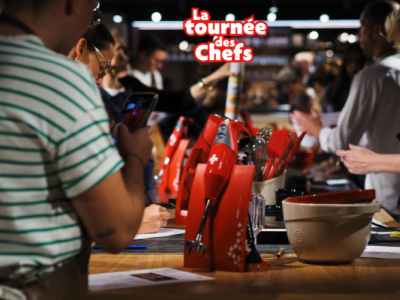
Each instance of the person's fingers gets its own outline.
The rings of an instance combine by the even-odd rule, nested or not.
[[[352,150],[361,150],[365,148],[357,146],[350,144],[349,143],[349,148]]]
[[[166,208],[162,206],[157,206],[159,207],[159,211],[161,212],[165,212],[168,210]]]
[[[168,212],[164,212],[160,214],[161,218],[164,220],[168,220],[170,217],[170,213]]]
[[[319,117],[319,115],[317,111],[313,108],[311,108],[311,115],[314,117]]]
[[[344,151],[345,150],[336,150],[336,155],[338,156],[342,156]]]
[[[153,131],[153,127],[151,126],[146,126],[145,128],[147,129],[147,133],[150,135],[151,135]]]

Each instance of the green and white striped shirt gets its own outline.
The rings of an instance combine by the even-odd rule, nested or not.
[[[28,277],[49,272],[53,265],[66,260],[80,251],[82,234],[77,215],[69,199],[88,190],[122,167],[123,163],[111,139],[108,124],[108,119],[97,87],[90,71],[83,65],[47,49],[38,37],[27,35],[11,37],[0,37],[0,278]]]

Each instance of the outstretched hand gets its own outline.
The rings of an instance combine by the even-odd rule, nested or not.
[[[320,132],[323,127],[323,125],[319,115],[314,109],[311,109],[311,115],[295,110],[293,113],[289,114],[290,118],[291,118],[293,123],[299,126],[300,131],[307,131],[307,134],[314,135],[312,136],[319,137]]]

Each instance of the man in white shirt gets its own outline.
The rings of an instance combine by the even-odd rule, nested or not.
[[[167,55],[166,47],[157,37],[153,36],[144,36],[140,41],[138,52],[138,56],[134,63],[134,64],[131,76],[135,77],[145,85],[159,89],[163,89],[163,81],[161,73],[158,70],[162,68],[165,59]]]
[[[384,36],[384,23],[388,15],[399,8],[398,3],[391,1],[381,1],[368,4],[363,11],[360,18],[361,26],[358,33],[360,45],[366,56],[374,56],[375,63],[362,70],[354,77],[347,101],[340,115],[337,127],[333,129],[323,127],[318,115],[314,112],[313,116],[309,116],[297,111],[291,116],[296,123],[310,134],[319,137],[321,147],[324,151],[333,153],[339,149],[347,149],[349,144],[357,145],[365,132],[367,139],[367,148],[378,153],[400,153],[400,144],[396,138],[400,128],[400,56],[395,53],[392,43],[387,42]],[[394,215],[400,215],[400,211],[396,210],[396,205],[400,191],[400,175],[383,173],[367,174],[365,187],[376,189],[376,199],[380,201],[383,207]]]

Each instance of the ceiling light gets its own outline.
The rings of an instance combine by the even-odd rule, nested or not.
[[[314,40],[318,39],[319,35],[317,31],[313,31],[308,34],[309,39],[313,39]]]
[[[160,22],[162,18],[161,14],[158,12],[154,12],[151,16],[152,21],[155,22]]]
[[[114,15],[113,17],[113,21],[116,23],[121,23],[123,20],[122,16],[118,15]]]
[[[225,20],[228,21],[234,21],[235,19],[235,15],[231,13],[230,13],[226,15]]]
[[[267,20],[270,22],[274,22],[275,21],[277,17],[275,13],[269,13],[267,16]]]
[[[340,42],[345,43],[348,41],[349,34],[346,32],[342,32],[344,33],[340,34],[338,38]]]
[[[354,43],[358,40],[356,36],[354,34],[350,34],[348,37],[348,42],[350,43]]]
[[[320,21],[324,23],[328,22],[330,18],[327,14],[322,14],[320,17]]]
[[[184,40],[185,41],[181,41],[179,45],[179,49],[183,51],[186,51],[188,49],[189,45],[189,44],[188,42]]]

